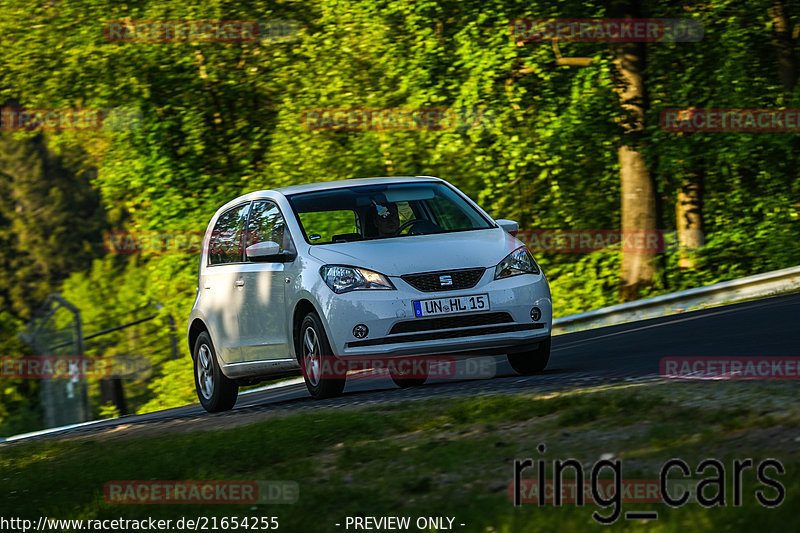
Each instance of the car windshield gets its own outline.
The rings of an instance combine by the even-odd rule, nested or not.
[[[488,220],[453,189],[440,182],[413,182],[346,187],[323,191],[295,194],[288,197],[308,242],[314,245],[399,237],[410,235],[432,234],[493,228],[494,224]]]

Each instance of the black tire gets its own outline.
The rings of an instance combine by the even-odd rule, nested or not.
[[[412,368],[416,369],[405,373],[401,372],[402,368],[398,368],[398,364],[393,364],[390,368],[390,376],[393,381],[398,387],[403,388],[422,386],[428,379],[430,368],[428,362],[423,362],[422,365],[414,365],[414,361],[411,359]],[[411,375],[414,377],[407,377]]]
[[[207,332],[201,332],[196,341],[193,352],[194,374],[196,390],[200,402],[206,411],[211,413],[229,410],[235,405],[238,395],[238,384],[223,374],[219,365],[214,347]]]
[[[296,351],[304,380],[311,396],[318,400],[338,396],[343,392],[346,381],[346,371],[341,364],[336,364],[338,359],[334,356],[320,319],[316,312],[310,312],[302,321],[296,342]]]
[[[543,371],[546,367],[549,361],[551,344],[551,338],[548,337],[544,340],[540,341],[536,349],[529,351],[516,353],[507,355],[508,360],[512,368],[521,375],[531,375]]]

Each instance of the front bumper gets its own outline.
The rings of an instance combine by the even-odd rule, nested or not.
[[[332,349],[339,357],[404,356],[448,354],[484,355],[534,349],[539,341],[551,336],[552,308],[548,283],[543,274],[527,274],[494,281],[494,269],[487,269],[477,284],[469,289],[429,292],[419,291],[398,277],[390,278],[397,290],[354,291],[336,296],[331,291],[322,306]],[[412,301],[450,297],[488,294],[491,310],[460,315],[447,315],[445,320],[437,321],[435,317],[415,318]],[[367,337],[358,340],[353,334],[353,327],[362,323],[370,329]],[[531,319],[531,309],[535,306],[541,310],[541,317],[535,321]]]

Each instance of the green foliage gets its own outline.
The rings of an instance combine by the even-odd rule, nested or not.
[[[161,365],[158,374],[149,384],[149,401],[138,409],[137,413],[144,413],[181,406],[196,402],[197,398],[195,390],[192,361],[188,355],[183,358],[167,361]]]
[[[39,407],[39,384],[34,380],[21,379],[15,380],[2,379],[0,383],[0,435],[11,435],[41,429],[42,419]],[[29,349],[21,342],[17,336],[23,325],[21,321],[6,311],[0,311],[0,359],[12,355],[25,355],[30,353]]]
[[[0,135],[0,253],[0,267],[3,272],[0,285],[0,305],[27,319],[49,294],[56,291],[60,283],[73,271],[81,270],[86,263],[101,253],[101,233],[104,222],[104,213],[100,207],[98,191],[89,187],[94,171],[81,169],[86,156],[77,149],[61,156],[51,153],[41,135],[27,138],[4,133]]]
[[[99,418],[104,419],[108,419],[117,418],[120,416],[120,412],[118,408],[113,404],[110,401],[100,406],[99,413]]]

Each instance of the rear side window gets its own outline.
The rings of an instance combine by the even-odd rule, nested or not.
[[[219,217],[212,233],[209,248],[209,264],[212,265],[243,262],[243,242],[244,228],[249,204],[244,204],[226,211]]]
[[[272,241],[278,243],[280,248],[279,252],[289,251],[293,251],[293,247],[291,239],[283,217],[279,209],[276,204],[270,201],[265,200],[254,202],[250,210],[248,228],[246,239],[245,249],[250,245],[262,242]]]

